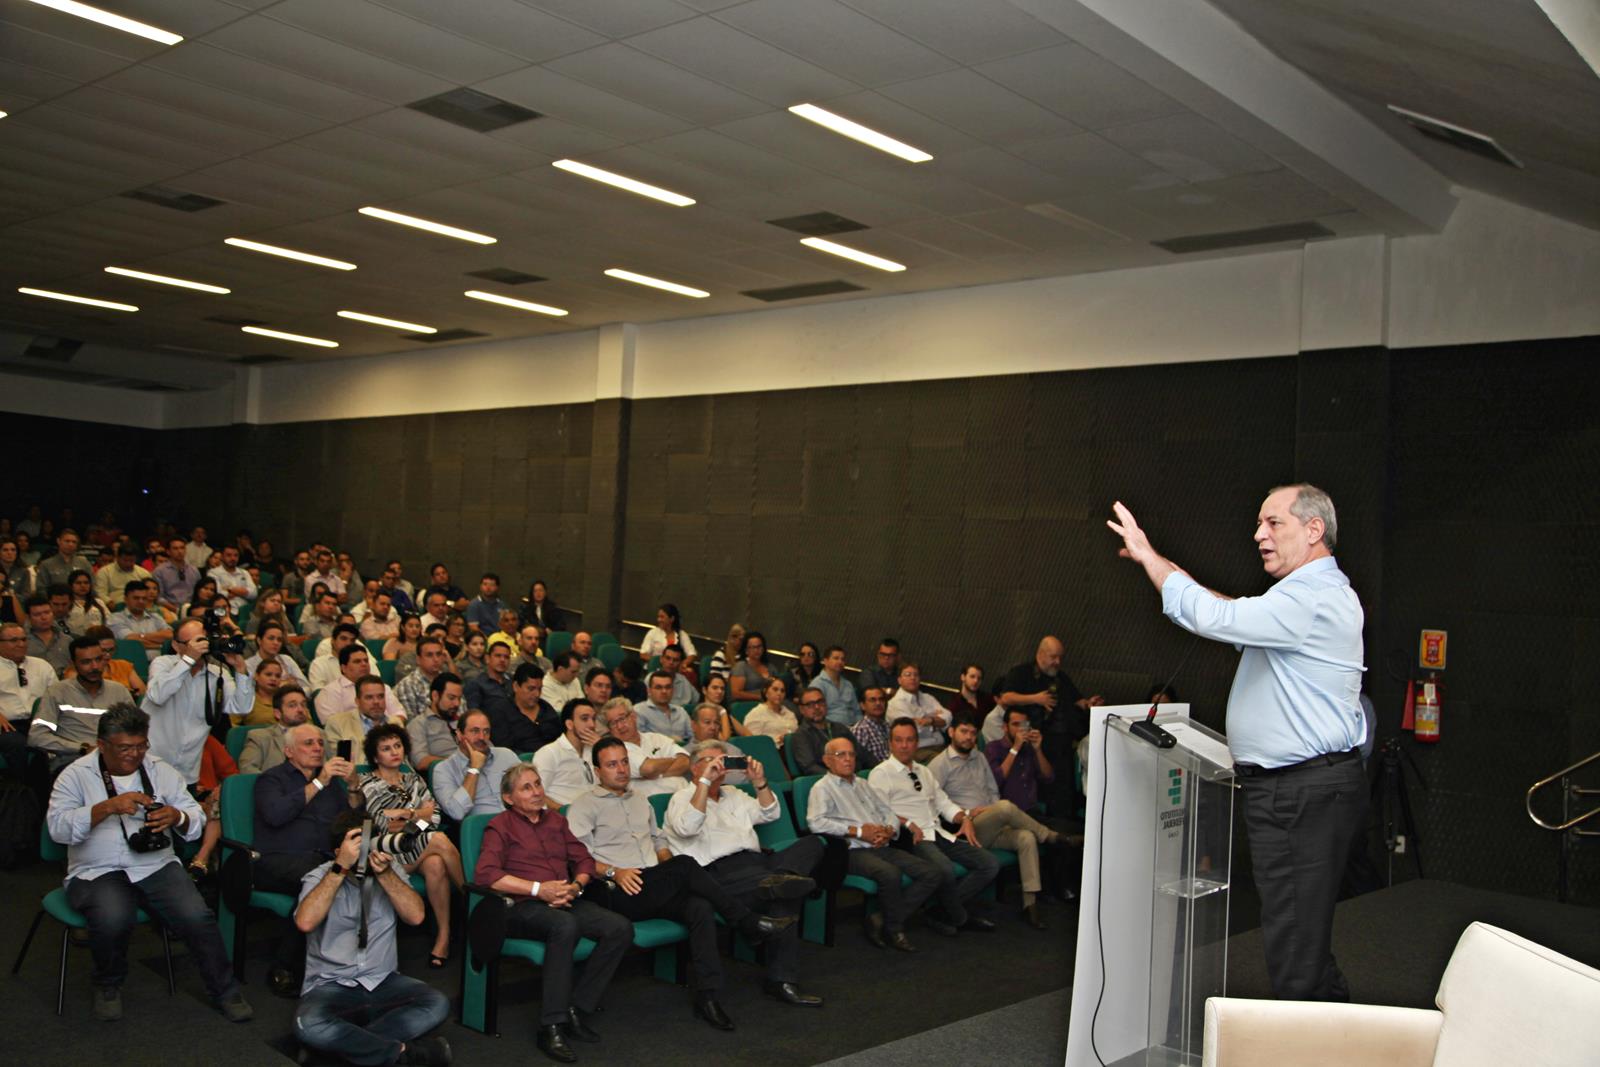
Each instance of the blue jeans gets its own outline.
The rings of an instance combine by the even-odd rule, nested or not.
[[[393,972],[371,991],[327,982],[301,995],[294,1024],[300,1041],[308,1047],[331,1054],[357,1065],[386,1065],[396,1063],[405,1042],[413,1041],[439,1026],[449,1016],[450,1006],[446,996],[423,982]]]
[[[121,987],[128,973],[127,948],[139,906],[144,908],[187,944],[209,994],[216,999],[238,990],[214,916],[176,859],[138,882],[131,882],[124,870],[113,871],[91,880],[70,879],[65,887],[69,904],[86,918],[93,965],[93,984],[104,987]]]

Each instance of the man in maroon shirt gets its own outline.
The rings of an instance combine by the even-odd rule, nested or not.
[[[587,849],[570,833],[564,815],[546,808],[543,784],[535,768],[519,762],[504,773],[500,790],[507,809],[487,824],[473,881],[518,899],[507,918],[507,936],[544,941],[546,949],[542,978],[542,1007],[536,1042],[541,1051],[558,1062],[570,1063],[578,1059],[568,1043],[570,1038],[593,1042],[600,1038],[589,1024],[617,967],[632,943],[633,925],[626,918],[581,897],[596,870]],[[578,983],[573,989],[573,951],[582,936],[596,942]]]

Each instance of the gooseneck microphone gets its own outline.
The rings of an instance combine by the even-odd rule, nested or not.
[[[1129,733],[1159,748],[1173,748],[1176,744],[1176,738],[1154,722],[1159,704],[1153,700],[1145,718],[1130,724]],[[1168,689],[1185,665],[1200,641],[1200,636],[1196,634],[1174,672],[1155,694],[1157,698]]]

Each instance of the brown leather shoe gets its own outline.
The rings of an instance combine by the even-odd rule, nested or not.
[[[1038,903],[1034,902],[1026,906],[1023,910],[1023,916],[1028,925],[1037,930],[1046,930],[1048,926],[1041,913]]]

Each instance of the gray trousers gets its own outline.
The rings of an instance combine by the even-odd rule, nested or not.
[[[1244,817],[1261,904],[1261,919],[1269,979],[1278,1000],[1349,1001],[1349,988],[1331,952],[1333,914],[1353,834],[1366,817],[1368,788],[1360,760],[1350,759],[1333,765],[1323,763],[1274,774],[1242,775]]]

